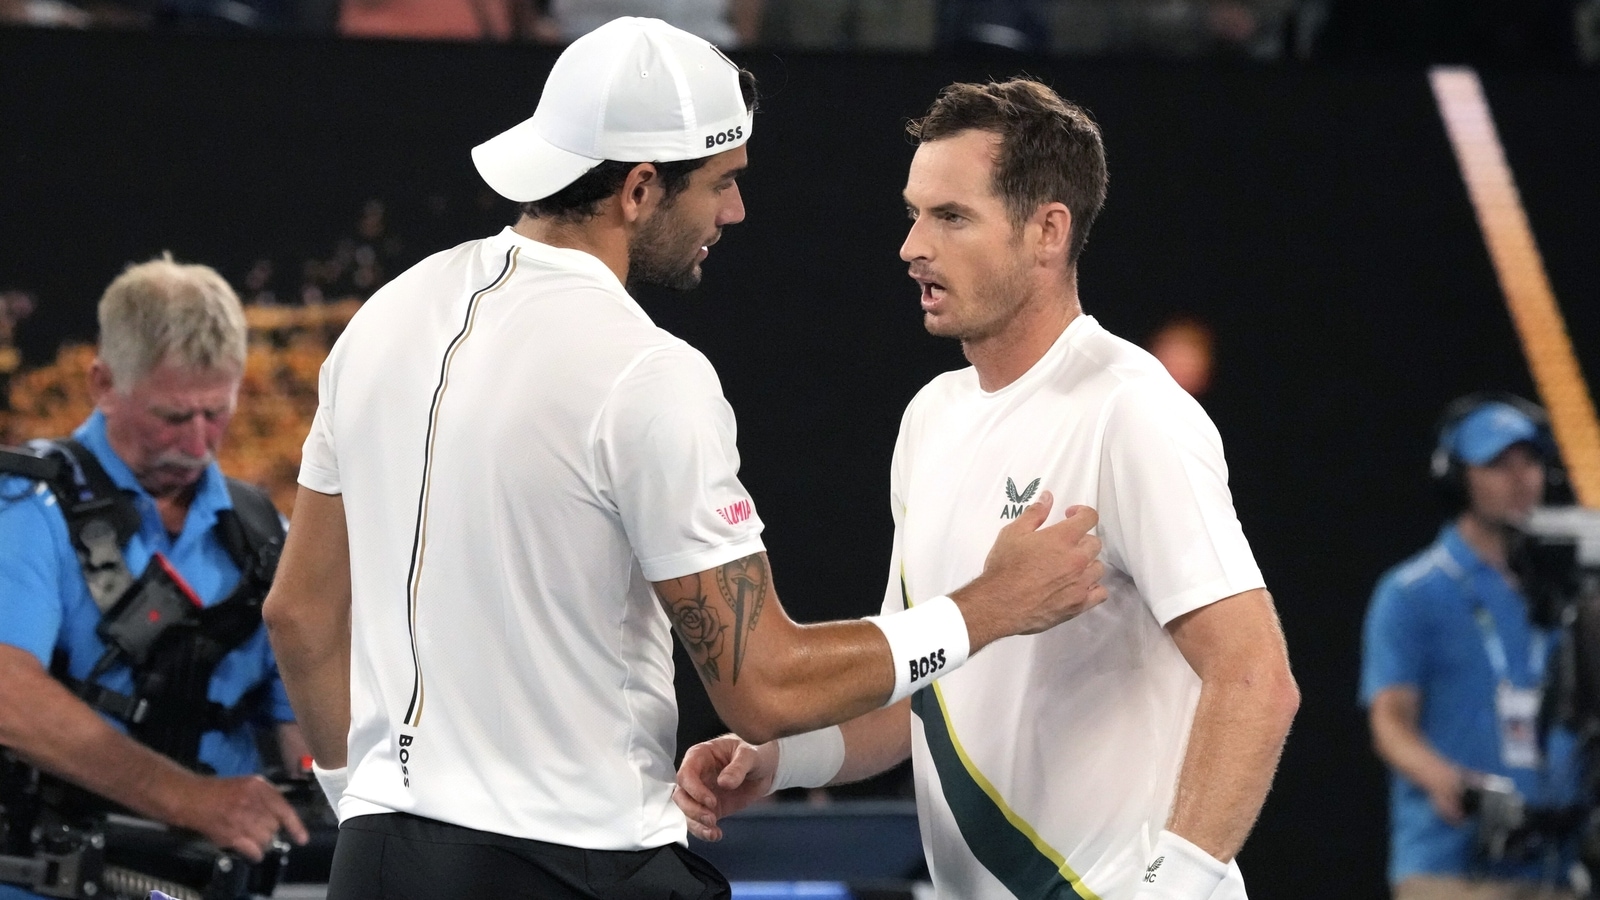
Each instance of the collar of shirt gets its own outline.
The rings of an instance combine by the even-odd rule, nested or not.
[[[1059,359],[1074,351],[1076,345],[1086,336],[1098,330],[1103,330],[1095,319],[1087,314],[1078,313],[1039,359],[1027,370],[1009,384],[989,393],[978,388],[978,395],[985,401],[1006,397],[1031,390],[1031,386],[1042,380],[1051,378],[1057,372]],[[972,374],[976,381],[976,369]]]
[[[1470,577],[1479,578],[1487,574],[1492,575],[1500,582],[1505,582],[1503,574],[1482,558],[1465,540],[1454,522],[1450,522],[1442,527],[1438,537],[1438,542],[1444,549],[1450,559],[1462,572]]]
[[[140,514],[142,533],[155,549],[170,548],[172,541],[162,522],[154,499],[139,483],[129,467],[115,452],[108,440],[104,414],[97,409],[73,434],[74,438],[92,452],[117,487],[135,494],[135,505]],[[214,461],[204,469],[185,517],[183,532],[177,537],[178,542],[198,539],[214,526],[219,512],[232,506],[225,479]]]
[[[505,248],[515,246],[532,258],[553,266],[584,273],[598,280],[599,284],[616,295],[618,300],[635,315],[644,321],[654,323],[648,314],[631,295],[613,271],[597,257],[583,250],[559,247],[536,241],[519,233],[511,226],[505,226],[501,232],[489,239],[490,245]]]
[[[1527,600],[1502,572],[1481,558],[1464,539],[1453,522],[1442,529],[1438,543],[1462,574],[1455,578],[1464,592],[1466,600],[1487,613],[1493,626],[1494,637],[1485,637],[1488,643],[1501,642],[1501,654],[1509,654],[1507,664],[1520,681],[1523,673],[1543,673],[1543,659],[1534,659],[1546,649],[1544,634],[1530,622]],[[1530,650],[1525,656],[1513,648],[1526,645]],[[1529,675],[1536,683],[1542,675]]]

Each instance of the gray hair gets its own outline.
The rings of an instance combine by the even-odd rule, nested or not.
[[[106,289],[98,305],[99,356],[110,371],[116,390],[124,392],[164,361],[185,369],[210,371],[231,370],[242,374],[247,350],[247,326],[240,301],[231,286],[213,269],[205,265],[177,263],[169,252],[147,262],[130,265]]]

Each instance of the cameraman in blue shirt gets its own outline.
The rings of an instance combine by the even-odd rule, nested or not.
[[[208,657],[210,676],[182,694],[181,660],[161,685],[108,645],[103,624],[118,610],[110,601],[134,595],[155,577],[177,607],[140,606],[129,627],[154,624],[162,617],[214,624],[213,608],[243,596],[248,566],[227,529],[241,535],[266,519],[273,555],[282,524],[263,493],[225,479],[215,460],[244,372],[247,330],[239,300],[221,276],[208,267],[176,264],[169,256],[129,268],[108,287],[99,305],[100,348],[88,378],[97,409],[69,440],[35,447],[66,475],[56,479],[0,475],[0,746],[15,759],[135,814],[197,832],[220,847],[259,861],[282,831],[304,844],[306,829],[278,791],[262,777],[255,729],[272,728],[286,759],[306,754],[259,618],[259,597],[230,607],[232,637],[184,651]],[[102,522],[120,522],[114,538],[98,543],[91,528],[72,526],[72,494],[59,488],[67,474],[79,480],[87,497],[98,479],[105,506],[125,511]],[[126,574],[112,598],[96,581],[113,568]],[[34,896],[18,887],[0,885],[0,900]],[[190,632],[215,639],[202,623]]]
[[[1543,410],[1513,395],[1483,392],[1456,400],[1443,415],[1432,463],[1433,478],[1455,515],[1430,547],[1383,575],[1372,598],[1364,628],[1361,700],[1368,709],[1375,749],[1391,770],[1391,837],[1389,877],[1396,900],[1495,900],[1502,898],[1572,898],[1567,873],[1575,854],[1572,835],[1548,835],[1535,853],[1486,853],[1479,837],[1496,826],[1492,810],[1474,816],[1471,799],[1513,788],[1529,809],[1571,811],[1583,802],[1575,736],[1560,725],[1543,726],[1540,713],[1555,634],[1537,624],[1509,562],[1512,537],[1545,495],[1548,468],[1559,461]]]

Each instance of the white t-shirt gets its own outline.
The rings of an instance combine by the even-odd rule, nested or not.
[[[1233,510],[1219,434],[1198,404],[1177,386],[1153,357],[1080,315],[1030,371],[1000,391],[984,393],[972,368],[940,375],[920,392],[905,412],[893,460],[891,498],[896,525],[894,559],[884,612],[950,592],[976,577],[999,530],[1047,488],[1055,498],[1050,524],[1076,503],[1097,509],[1109,599],[1088,612],[1043,634],[1005,638],[975,655],[965,666],[913,696],[913,760],[924,848],[939,897],[967,899],[1072,896],[1118,900],[1131,895],[1169,813],[1199,689],[1199,680],[1163,626],[1181,614],[1264,584]],[[1236,866],[1215,897],[1245,897]]]
[[[353,319],[322,368],[319,407],[304,452],[300,483],[314,491],[342,495],[349,532],[353,594],[350,777],[340,815],[403,811],[475,829],[593,849],[643,849],[686,840],[685,820],[671,801],[676,720],[670,625],[649,584],[718,566],[761,550],[761,522],[736,474],[735,420],[711,365],[699,352],[653,325],[607,267],[589,254],[531,242],[510,230],[431,256],[381,289]]]

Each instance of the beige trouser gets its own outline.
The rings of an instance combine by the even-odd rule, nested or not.
[[[1393,892],[1393,900],[1576,900],[1576,895],[1568,890],[1549,887],[1532,882],[1489,879],[1468,879],[1440,876],[1413,876],[1396,885]]]

